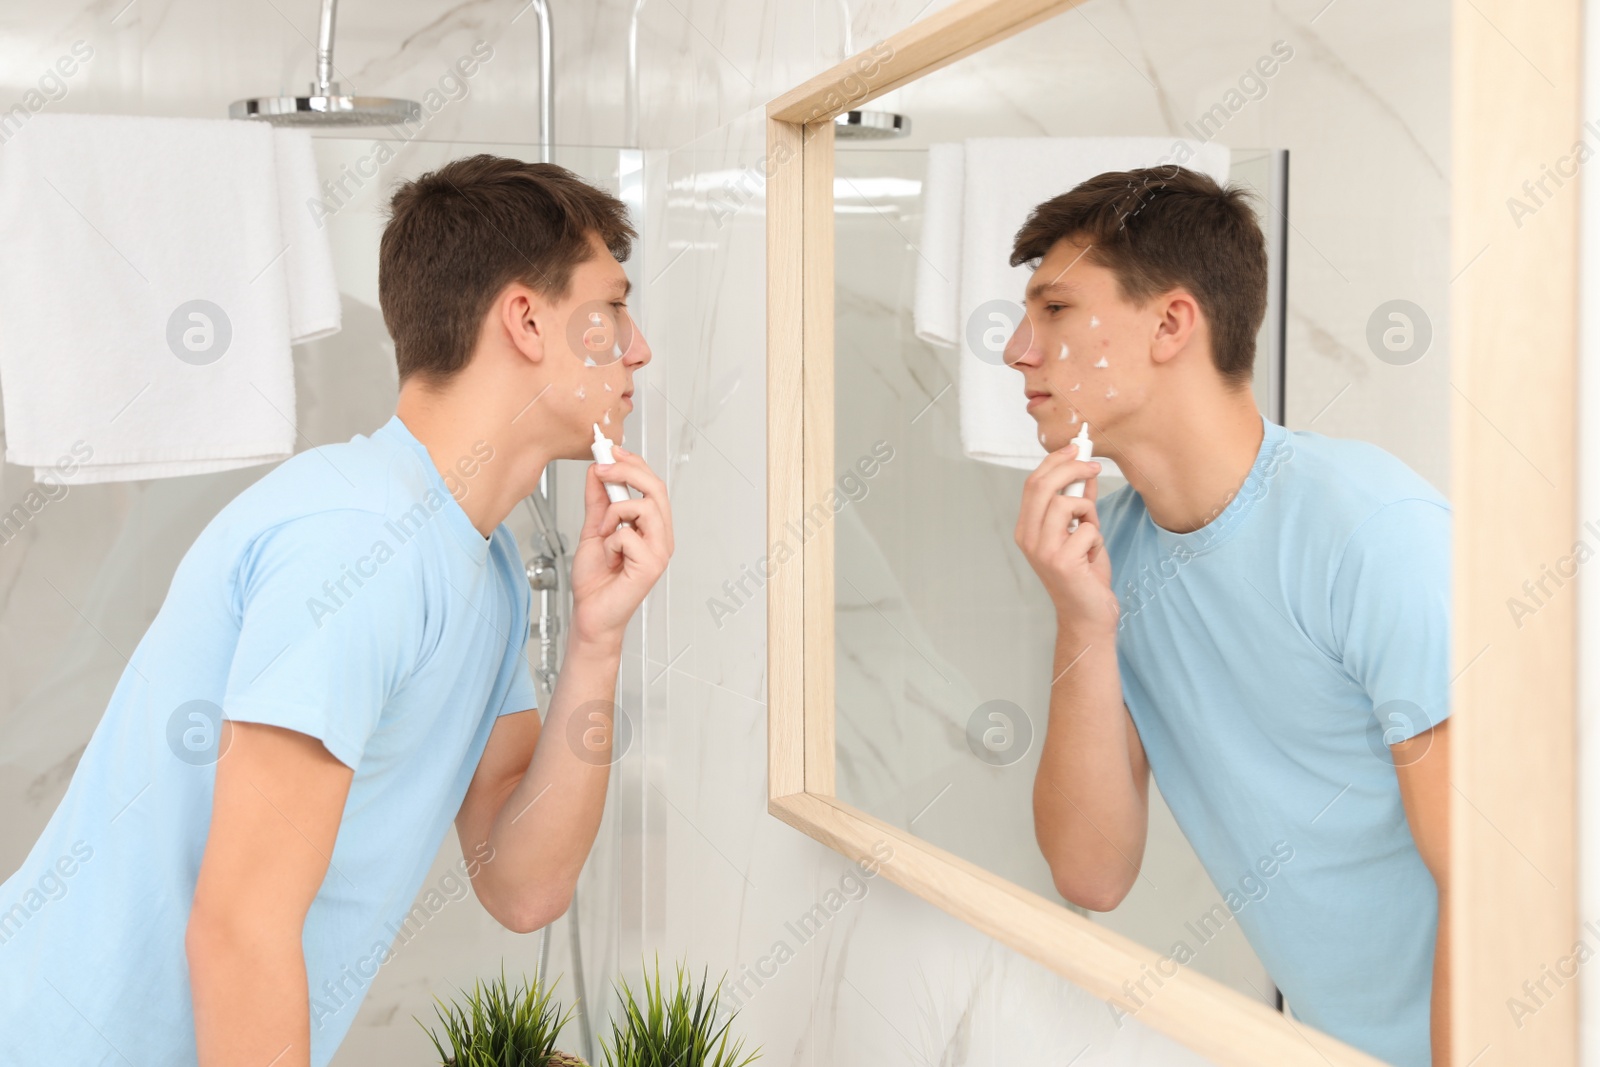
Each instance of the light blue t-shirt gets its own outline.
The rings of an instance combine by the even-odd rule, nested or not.
[[[513,535],[503,523],[488,540],[475,529],[422,445],[396,416],[371,435],[299,453],[244,490],[211,520],[178,566],[163,604],[132,656],[54,814],[21,867],[0,886],[0,1063],[165,1066],[197,1062],[184,933],[210,821],[221,717],[277,725],[315,736],[354,773],[328,870],[304,923],[303,946],[309,985],[313,1066],[329,1062],[392,945],[417,933],[413,904],[466,791],[496,717],[537,706],[525,650],[532,596]],[[467,493],[481,464],[499,462],[486,445],[454,466]]]
[[[1180,963],[1200,954],[1222,926],[1236,919],[1297,1017],[1398,1067],[1428,1067],[1431,981],[1437,920],[1437,890],[1410,833],[1389,745],[1424,731],[1449,715],[1451,509],[1442,495],[1401,461],[1372,444],[1284,428],[1263,418],[1264,440],[1242,488],[1206,526],[1182,535],[1156,526],[1130,485],[1107,495],[1098,509],[1121,611],[1117,641],[1123,693],[1159,788],[1225,902],[1221,910],[1189,918],[1182,941],[1167,953]]]

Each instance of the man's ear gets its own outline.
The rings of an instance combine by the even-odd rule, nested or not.
[[[1173,359],[1188,346],[1199,326],[1200,311],[1197,299],[1185,289],[1178,288],[1155,298],[1152,305],[1155,312],[1155,320],[1151,348],[1152,361],[1159,364]]]
[[[514,348],[530,361],[538,362],[543,359],[548,341],[551,309],[532,289],[520,283],[514,282],[508,285],[496,302],[499,323]]]

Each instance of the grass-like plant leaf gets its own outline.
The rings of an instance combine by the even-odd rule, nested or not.
[[[447,1004],[436,996],[436,1011],[445,1032],[443,1040],[419,1019],[446,1067],[548,1067],[552,1064],[581,1062],[557,1054],[554,1045],[561,1030],[571,1018],[572,1007],[561,1013],[550,989],[520,982],[514,991],[507,988],[503,960],[500,978],[484,983],[475,979],[472,993],[460,990],[465,1000]]]
[[[670,993],[663,987],[657,957],[653,977],[648,973],[643,976],[643,1004],[623,979],[618,980],[621,1019],[612,1018],[610,1039],[601,1041],[607,1067],[744,1067],[759,1057],[759,1049],[740,1059],[744,1040],[731,1040],[730,1028],[737,1011],[718,1022],[721,983],[707,995],[705,973],[696,991],[682,964],[676,965],[676,981]]]

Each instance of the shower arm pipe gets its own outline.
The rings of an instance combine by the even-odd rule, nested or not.
[[[528,0],[537,18],[539,30],[539,79],[540,95],[538,125],[539,160],[546,163],[553,162],[553,51],[552,28],[548,0]],[[554,627],[563,615],[559,601],[561,590],[540,590],[539,604],[541,623],[540,675],[553,692],[553,680],[559,656],[554,641]],[[540,521],[547,531],[547,547],[553,552],[559,574],[567,574],[566,553],[554,528],[553,506],[556,492],[556,474],[553,464],[547,464],[540,475],[536,493],[551,509],[550,523],[546,524],[541,514]]]
[[[331,91],[333,75],[333,54],[337,0],[323,0],[320,14],[316,66],[316,87],[313,95],[322,96],[334,95]]]
[[[553,51],[552,24],[548,0],[529,0],[529,5],[533,10],[538,21],[540,37],[539,50],[539,73],[540,93],[538,137],[541,162],[553,162]]]
[[[641,13],[647,0],[634,0],[628,31],[625,100],[626,117],[625,126],[625,142],[628,147],[640,149],[639,112],[639,75],[638,32]]]

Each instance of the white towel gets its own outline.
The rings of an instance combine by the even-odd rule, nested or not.
[[[1097,174],[1157,165],[1171,160],[1174,143],[1171,138],[974,138],[961,144],[961,167],[952,166],[944,144],[930,147],[922,249],[926,256],[931,233],[934,253],[925,271],[919,264],[916,333],[926,341],[959,345],[959,400],[963,452],[974,459],[1031,470],[1048,454],[1037,440],[1038,426],[1026,410],[1022,377],[1016,369],[975,354],[965,333],[981,305],[993,300],[1010,300],[1020,307],[1030,268],[1008,266],[1013,239],[1034,207]],[[1231,154],[1224,144],[1190,142],[1186,166],[1226,183]],[[951,220],[952,198],[948,186],[958,181],[959,219]],[[1113,463],[1103,460],[1102,478],[1120,476]],[[955,280],[954,300],[947,285],[936,284],[940,277]]]
[[[0,262],[0,386],[4,399],[7,462],[34,467],[35,479],[75,484],[186,475],[274,462],[293,454],[296,431],[291,342],[325,335],[339,327],[338,300],[327,233],[318,229],[303,205],[318,193],[308,133],[244,121],[65,114],[34,115],[0,151],[0,226],[11,254]]]
[[[963,185],[965,150],[962,143],[936,143],[929,146],[926,179],[923,186],[923,222],[919,240],[913,316],[914,333],[920,340],[953,348],[959,343],[957,320],[960,288]]]
[[[282,236],[288,250],[283,258],[286,273],[291,345],[304,343],[336,333],[342,325],[340,295],[327,231],[307,206],[321,198],[310,134],[304,130],[274,128],[274,146]]]

